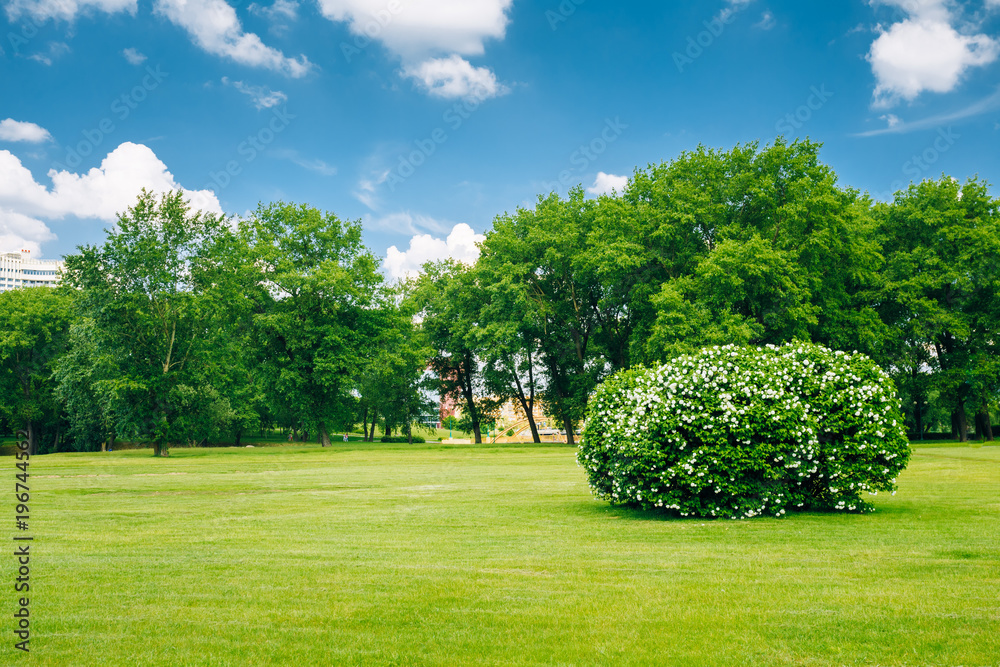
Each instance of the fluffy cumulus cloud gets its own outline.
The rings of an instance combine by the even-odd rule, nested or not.
[[[124,142],[108,155],[100,165],[84,173],[50,170],[48,176],[52,183],[51,187],[38,183],[16,156],[5,150],[0,150],[0,238],[3,242],[0,250],[12,250],[12,245],[31,248],[30,243],[39,244],[54,237],[42,219],[60,219],[69,215],[81,218],[93,218],[113,223],[117,214],[131,205],[142,188],[158,192],[182,189],[193,208],[216,213],[222,212],[218,199],[212,191],[192,191],[181,188],[164,163],[145,145]]]
[[[883,0],[882,4],[896,6],[908,14],[907,18],[884,29],[873,43],[867,56],[876,79],[874,95],[875,105],[879,107],[889,107],[903,100],[911,101],[925,91],[943,93],[955,89],[968,69],[992,63],[1000,54],[1000,42],[985,34],[970,34],[969,29],[961,32],[955,27],[956,21],[950,0]]]
[[[422,266],[429,261],[451,258],[469,264],[473,263],[479,258],[479,248],[477,244],[485,239],[485,235],[477,234],[468,224],[460,223],[455,225],[446,239],[435,238],[428,234],[412,236],[407,251],[400,251],[394,246],[389,248],[383,264],[386,274],[393,280],[416,276],[420,271]]]
[[[233,7],[223,0],[156,0],[154,7],[156,12],[188,32],[195,44],[209,53],[230,59],[242,65],[269,69],[294,77],[304,76],[312,66],[304,56],[289,59],[279,50],[266,46],[256,34],[244,32],[241,24]]]
[[[0,121],[0,141],[17,142],[40,143],[51,140],[52,138],[49,132],[35,123],[21,121],[17,121],[8,117],[7,119]]]
[[[432,95],[449,99],[472,99],[483,100],[507,93],[507,88],[498,82],[493,72],[484,67],[475,68],[463,58],[457,55],[453,55],[447,58],[429,59],[415,66],[403,69],[406,75],[415,79]]]
[[[594,184],[587,188],[587,192],[596,195],[612,194],[613,191],[621,194],[624,190],[628,183],[628,176],[621,176],[599,172],[596,177]]]
[[[463,56],[483,55],[487,39],[504,39],[512,0],[330,0],[318,0],[322,14],[332,21],[345,22],[357,37],[356,44],[366,45],[370,40],[378,40],[390,51],[400,57],[404,64],[403,74],[414,78],[433,95],[454,98],[468,97],[471,89],[491,98],[506,91],[491,71],[485,68],[474,68]]]
[[[46,241],[52,240],[56,237],[49,229],[44,222],[14,211],[0,207],[0,252],[13,252],[23,249],[29,249],[34,257],[41,255],[41,244]]]
[[[388,0],[319,0],[320,9],[324,16],[333,21],[348,23],[351,31],[357,35],[379,40],[389,49],[409,61],[421,59],[433,54],[454,53],[465,55],[481,55],[484,51],[484,42],[488,39],[503,39],[508,21],[507,12],[513,0]]]

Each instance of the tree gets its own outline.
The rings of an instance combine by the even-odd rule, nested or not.
[[[278,203],[260,206],[246,224],[263,305],[253,317],[255,335],[261,356],[260,373],[271,403],[297,423],[315,426],[322,446],[330,445],[330,431],[351,426],[357,413],[357,397],[353,392],[358,376],[364,371],[369,343],[377,339],[386,304],[376,258],[361,244],[361,223],[342,221],[336,216],[305,205]]]
[[[483,361],[481,370],[486,392],[501,403],[511,400],[517,402],[525,416],[534,442],[539,443],[540,438],[534,416],[537,397],[540,393],[538,378],[540,370],[537,366],[537,353],[540,337],[531,305],[522,289],[507,276],[489,275],[480,267],[476,269],[479,301],[476,325],[471,331],[474,346],[480,349]]]
[[[657,318],[647,336],[646,359],[662,359],[706,345],[724,343],[778,343],[791,340],[811,340],[840,349],[858,349],[877,355],[887,333],[873,306],[881,261],[868,199],[851,189],[839,188],[835,173],[818,159],[820,145],[807,140],[788,143],[779,138],[773,145],[762,148],[755,142],[722,152],[701,147],[674,160],[636,174],[626,196],[647,223],[638,236],[648,239],[657,270],[651,274],[664,277],[652,299]]]
[[[452,260],[425,264],[423,272],[409,288],[409,297],[420,320],[420,329],[431,351],[428,365],[438,378],[441,394],[462,401],[464,417],[476,443],[482,443],[480,404],[483,399],[479,357],[473,332],[476,325],[477,297],[473,275],[467,266]]]
[[[80,313],[93,321],[93,352],[111,371],[102,378],[99,396],[112,423],[109,430],[121,436],[151,440],[156,456],[168,455],[168,444],[193,440],[199,425],[226,410],[214,385],[213,358],[225,344],[233,307],[242,293],[237,280],[245,255],[233,252],[233,233],[225,218],[212,214],[192,213],[181,192],[165,193],[159,198],[144,189],[135,205],[119,216],[104,245],[82,247],[66,260],[66,283],[80,291]]]
[[[387,299],[376,337],[368,344],[357,388],[365,437],[366,440],[374,441],[374,427],[381,416],[385,434],[389,436],[394,428],[402,426],[412,444],[412,424],[434,407],[427,395],[425,373],[431,352],[421,331],[414,325],[411,300],[399,299],[399,304]]]
[[[939,181],[927,180],[898,193],[891,205],[878,208],[881,225],[879,231],[886,259],[885,280],[881,310],[883,318],[900,336],[895,346],[917,350],[931,373],[933,383],[951,414],[953,436],[965,442],[969,423],[967,409],[971,407],[983,433],[991,438],[990,403],[995,402],[1000,370],[996,361],[1000,348],[1000,335],[997,303],[1000,298],[1000,272],[996,259],[1000,254],[1000,202],[989,195],[987,184],[974,178],[963,185],[944,175]]]
[[[79,451],[93,451],[113,446],[116,438],[113,397],[107,393],[115,378],[114,359],[109,355],[103,353],[97,344],[99,336],[94,320],[88,317],[78,317],[69,329],[68,351],[56,360],[53,370],[53,378],[56,383],[56,395],[64,408],[69,425],[68,433],[75,449]]]
[[[574,188],[565,202],[554,194],[540,199],[533,210],[522,208],[512,215],[499,216],[483,244],[479,265],[486,276],[507,276],[520,292],[516,300],[532,320],[526,331],[537,330],[538,362],[545,375],[544,401],[552,416],[563,423],[569,443],[573,443],[575,426],[583,419],[588,396],[600,377],[610,370],[609,354],[599,346],[604,289],[592,264],[587,258],[588,236],[594,229],[595,202],[585,200],[582,188]]]
[[[37,453],[43,440],[47,449],[57,450],[60,438],[60,408],[54,392],[56,382],[52,378],[53,366],[67,349],[70,325],[73,319],[73,295],[69,290],[44,287],[35,287],[0,292],[0,412],[9,422],[26,431],[29,444],[29,454]]]

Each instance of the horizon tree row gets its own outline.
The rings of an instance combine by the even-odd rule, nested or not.
[[[473,429],[492,406],[482,396],[515,400],[529,416],[537,398],[564,428],[570,441],[597,384],[617,370],[664,361],[714,344],[763,345],[805,340],[834,349],[863,352],[887,369],[896,381],[911,433],[920,439],[934,427],[964,441],[971,418],[975,435],[992,440],[992,418],[1000,398],[1000,205],[978,178],[962,184],[947,176],[912,185],[888,203],[873,202],[867,194],[839,186],[834,171],[819,160],[819,144],[806,140],[788,143],[780,139],[768,147],[753,143],[724,151],[700,147],[669,162],[636,171],[622,193],[587,199],[579,186],[564,199],[555,194],[540,196],[535,206],[496,217],[473,267],[447,261],[430,264],[409,290],[435,353],[434,362],[448,389],[463,405]]]
[[[536,443],[540,438],[532,413],[540,402],[572,442],[597,384],[618,370],[661,362],[714,344],[763,345],[805,340],[838,350],[863,352],[887,369],[896,383],[911,432],[918,438],[937,428],[963,440],[968,430],[990,440],[1000,392],[1000,203],[976,177],[962,184],[947,176],[912,185],[886,204],[838,183],[834,171],[819,160],[819,143],[778,139],[773,145],[745,144],[726,151],[702,147],[634,173],[624,192],[588,199],[581,188],[540,196],[535,206],[496,216],[473,266],[449,260],[428,263],[420,277],[386,285],[375,257],[361,242],[361,225],[301,204],[264,204],[243,220],[190,211],[179,191],[158,197],[144,191],[100,245],[84,246],[66,261],[65,287],[0,293],[0,416],[10,429],[25,427],[36,450],[93,449],[116,439],[149,441],[159,456],[173,443],[201,443],[277,425],[313,435],[326,447],[332,433],[360,426],[369,440],[378,426],[411,434],[413,424],[430,409],[425,391],[429,384],[462,406],[463,426],[477,440],[504,400],[520,406]]]

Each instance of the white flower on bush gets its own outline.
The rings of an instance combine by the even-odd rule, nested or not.
[[[894,387],[886,374],[864,355],[835,352],[812,344],[790,344],[783,347],[712,347],[652,369],[635,369],[615,375],[598,388],[589,406],[586,432],[579,452],[595,495],[618,503],[671,509],[683,515],[745,517],[767,514],[782,515],[787,508],[811,508],[851,511],[868,511],[860,492],[895,491],[895,479],[910,457]],[[812,466],[802,471],[803,456]],[[821,481],[839,479],[837,487]]]

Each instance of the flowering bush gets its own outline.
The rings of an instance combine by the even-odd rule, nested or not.
[[[710,348],[651,369],[640,368],[619,373],[600,385],[590,403],[578,461],[586,471],[594,494],[615,504],[672,510],[683,516],[747,518],[765,514],[779,516],[799,508],[850,511],[871,511],[861,494],[895,490],[896,477],[909,461],[909,447],[895,389],[887,374],[865,355],[835,352],[818,345],[794,343],[778,347],[755,348],[730,346]]]

